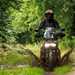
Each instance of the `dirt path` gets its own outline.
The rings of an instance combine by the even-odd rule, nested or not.
[[[56,75],[50,72],[45,72],[44,75]],[[69,72],[68,74],[65,75],[75,75],[75,71],[71,71],[73,72]]]
[[[70,72],[64,75],[75,75],[75,67],[73,67],[71,72]],[[52,72],[45,72],[44,75],[57,75]]]
[[[73,67],[71,72],[70,72],[67,74],[65,75],[75,75],[75,67]]]
[[[68,75],[75,75],[75,71],[73,71],[67,74]]]
[[[44,75],[56,75],[54,73],[50,72],[45,72]],[[71,71],[73,72],[69,72],[68,74],[65,75],[75,75],[75,71]]]
[[[54,75],[54,73],[52,72],[45,72],[44,75]]]

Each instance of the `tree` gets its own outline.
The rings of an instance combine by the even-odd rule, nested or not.
[[[7,41],[11,33],[9,32],[13,31],[10,29],[12,29],[10,24],[11,22],[11,17],[8,15],[10,15],[9,8],[12,7],[16,10],[19,10],[20,4],[20,2],[16,0],[0,0],[0,6],[1,4],[0,9],[0,42],[4,42]]]

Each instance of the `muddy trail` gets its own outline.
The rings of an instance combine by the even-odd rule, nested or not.
[[[56,75],[52,72],[45,72],[44,75]]]

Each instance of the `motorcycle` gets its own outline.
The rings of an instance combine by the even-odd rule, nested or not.
[[[45,40],[41,48],[40,53],[40,62],[42,66],[46,68],[46,67],[49,68],[53,69],[54,67],[58,66],[61,61],[61,56],[59,55],[61,55],[60,51],[58,47],[58,39],[60,35],[60,39],[62,37],[64,37],[64,29],[60,30],[62,31],[57,31],[57,33],[53,27],[47,27],[44,33],[44,38]]]

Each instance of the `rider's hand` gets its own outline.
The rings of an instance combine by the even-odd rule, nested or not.
[[[37,28],[35,31],[38,32]]]
[[[61,32],[64,32],[66,30],[63,28],[62,27]]]

